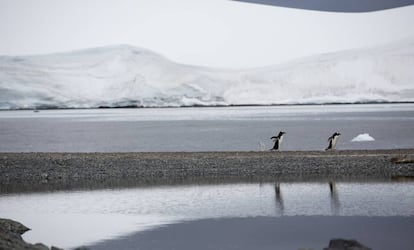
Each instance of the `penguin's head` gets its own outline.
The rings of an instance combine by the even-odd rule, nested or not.
[[[336,132],[335,131],[334,136],[340,136],[342,134],[338,132]]]

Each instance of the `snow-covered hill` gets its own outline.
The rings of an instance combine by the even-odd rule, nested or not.
[[[152,107],[204,105],[289,104],[375,102],[389,102],[414,101],[414,39],[409,39],[393,44],[380,47],[353,50],[315,56],[291,62],[286,64],[247,70],[225,70],[177,64],[153,52],[143,49],[124,45],[91,49],[73,52],[40,56],[14,57],[6,56],[0,57],[0,109],[41,108],[90,108],[104,106],[112,107],[127,106]]]

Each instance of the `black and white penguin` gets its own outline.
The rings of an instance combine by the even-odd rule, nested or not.
[[[285,135],[286,133],[287,132],[280,131],[278,135],[277,136],[273,136],[269,139],[273,139],[275,143],[274,144],[273,148],[270,150],[274,150],[279,151],[280,146],[283,140],[284,133]]]
[[[338,139],[341,134],[339,132],[335,132],[332,136],[328,138],[329,145],[328,146],[325,150],[335,150]]]

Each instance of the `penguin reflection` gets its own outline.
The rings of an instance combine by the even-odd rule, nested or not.
[[[335,215],[339,214],[340,207],[340,203],[336,186],[336,183],[332,181],[329,182],[330,196],[330,203],[332,214]],[[275,190],[276,206],[281,215],[285,214],[284,213],[284,202],[280,187],[280,183],[279,182],[275,182],[274,187],[275,185]]]
[[[275,192],[276,202],[276,206],[280,212],[280,215],[283,215],[284,211],[284,204],[282,195],[280,191],[280,183],[276,182],[275,185]]]
[[[339,213],[340,207],[340,203],[336,187],[336,183],[331,181],[332,182],[329,182],[330,193],[330,197],[331,209],[333,215],[338,215]]]

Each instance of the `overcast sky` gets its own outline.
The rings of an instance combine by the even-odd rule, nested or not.
[[[44,0],[0,0],[0,55],[17,55],[51,53],[85,48],[118,44],[128,44],[153,50],[177,62],[215,67],[237,68],[254,67],[281,63],[292,59],[315,54],[386,43],[414,36],[414,6],[405,7],[382,11],[363,13],[339,13],[312,11],[224,0]]]

